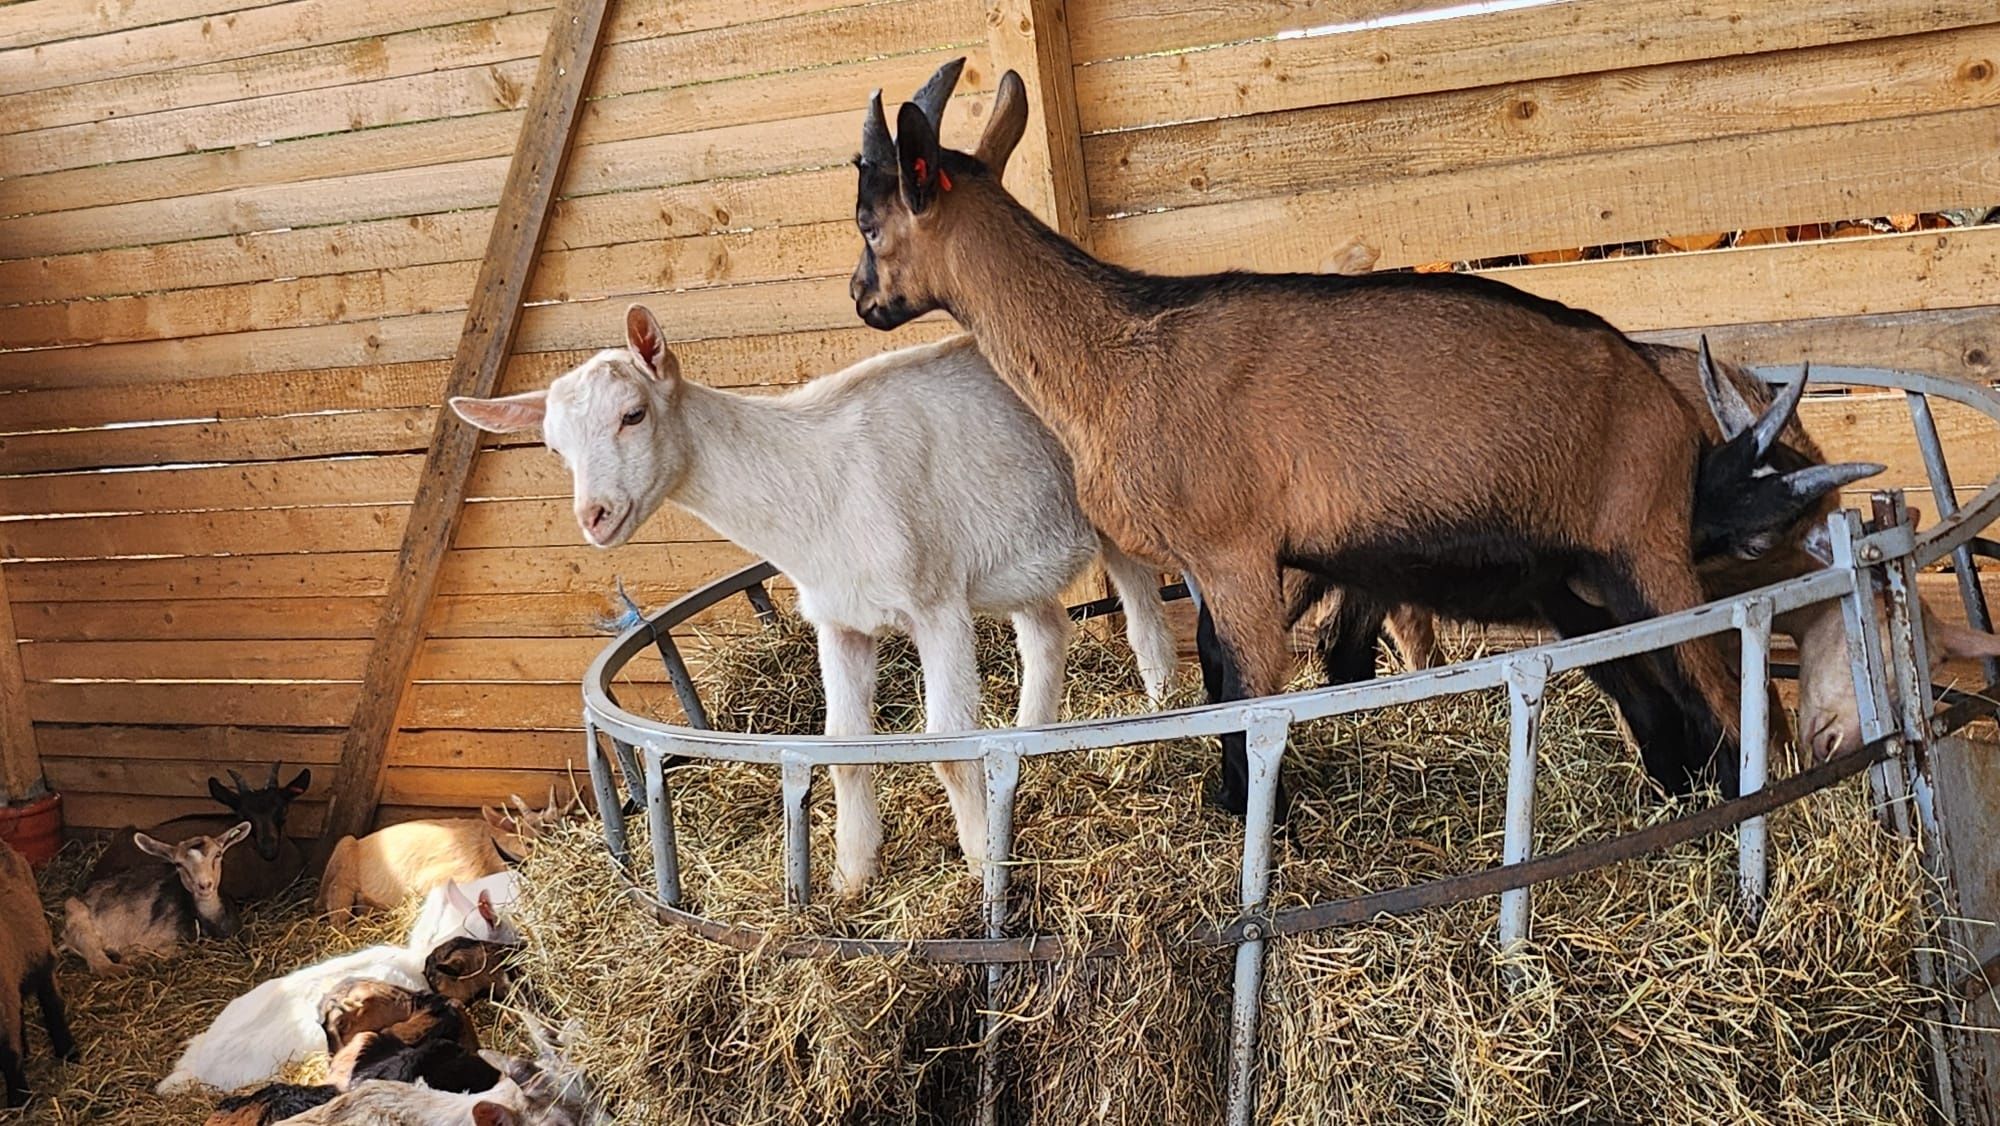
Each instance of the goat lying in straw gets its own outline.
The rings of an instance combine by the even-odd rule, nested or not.
[[[202,934],[227,938],[240,927],[235,902],[221,892],[226,852],[252,832],[248,821],[239,823],[219,837],[195,836],[170,846],[143,833],[132,833],[135,846],[155,859],[149,867],[125,869],[93,880],[65,904],[64,944],[84,959],[93,973],[101,976],[128,973],[140,959],[169,957],[183,944]]]
[[[1383,606],[1409,603],[1471,621],[1546,623],[1567,637],[1692,607],[1705,598],[1693,562],[1694,477],[1705,442],[1696,411],[1622,333],[1600,318],[1483,278],[1454,274],[1152,276],[1099,262],[1051,231],[1004,191],[1000,176],[1025,127],[1027,103],[1018,75],[1004,75],[984,134],[974,154],[942,148],[936,129],[961,63],[947,64],[900,113],[893,140],[877,93],[864,124],[856,212],[865,247],[851,285],[859,316],[887,330],[934,309],[949,310],[1072,457],[1083,511],[1125,550],[1193,575],[1205,595],[1198,639],[1211,699],[1238,699],[1275,692],[1287,671],[1282,570],[1303,569]],[[1591,670],[1631,726],[1649,774],[1674,793],[1715,777],[1735,791],[1737,681],[1720,643],[1708,637],[1639,659],[1646,676]],[[1241,812],[1248,792],[1242,736],[1225,739],[1222,803]]]
[[[687,382],[652,313],[636,305],[627,314],[627,348],[603,351],[543,391],[490,400],[453,399],[452,408],[476,427],[502,433],[536,428],[573,470],[577,517],[586,537],[601,548],[619,545],[667,499],[777,566],[798,585],[800,612],[817,630],[830,736],[862,736],[871,732],[877,635],[893,629],[911,634],[922,660],[927,731],[958,732],[976,727],[980,683],[973,655],[973,614],[1010,614],[1022,657],[1019,726],[1041,725],[1057,719],[1070,626],[1061,593],[1099,553],[1125,607],[1127,631],[1148,691],[1157,703],[1171,676],[1175,652],[1152,572],[1103,539],[1079,509],[1068,465],[1058,444],[996,376],[968,337],[881,355],[782,395],[753,397]],[[871,766],[831,768],[837,807],[835,891],[850,897],[878,870],[881,832]],[[978,762],[936,764],[954,809],[963,854],[977,869],[986,841],[984,786]]]
[[[559,802],[552,786],[546,807],[534,811],[516,794],[509,812],[482,809],[482,819],[443,819],[408,821],[384,828],[361,838],[343,836],[330,855],[321,882],[318,905],[338,927],[349,923],[363,910],[392,908],[417,895],[423,895],[451,880],[467,884],[502,872],[527,854],[535,840],[548,826],[569,816],[577,799]]]

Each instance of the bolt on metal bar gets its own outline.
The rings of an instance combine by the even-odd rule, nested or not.
[[[766,626],[775,624],[777,616],[776,609],[767,589],[761,581],[750,584],[745,588],[744,593],[760,623]]]
[[[1870,565],[1880,560],[1865,558],[1870,552],[1855,545],[1864,536],[1858,513],[1844,508],[1828,517],[1834,568],[1849,571],[1853,577],[1853,589],[1841,602],[1848,644],[1851,678],[1855,687],[1861,742],[1874,742],[1891,732],[1881,650],[1882,630],[1881,609],[1876,593],[1876,576]]]
[[[1272,845],[1281,763],[1292,717],[1286,712],[1259,708],[1248,713],[1245,729],[1249,776],[1240,900],[1245,913],[1262,912],[1268,894]],[[1246,928],[1235,957],[1232,1009],[1232,1050],[1228,1083],[1227,1126],[1250,1126],[1255,1102],[1255,1068],[1266,942],[1261,925],[1253,924]]]
[[[644,753],[644,769],[650,842],[654,862],[656,895],[667,906],[678,906],[681,899],[681,888],[676,831],[670,795],[667,790],[662,758],[658,752],[649,750]]]
[[[711,730],[711,724],[685,661],[668,628],[660,626],[654,630],[654,642],[668,673],[677,697],[690,727],[702,730]]]
[[[785,845],[784,854],[787,906],[796,909],[803,908],[809,901],[810,883],[809,822],[807,805],[811,776],[809,761],[788,753],[781,760],[781,785],[785,830]]]
[[[1509,769],[1504,823],[1503,864],[1512,865],[1527,861],[1532,856],[1536,750],[1550,662],[1543,657],[1510,662],[1506,670],[1510,720]],[[1530,926],[1530,890],[1524,887],[1502,893],[1498,931],[1503,952],[1515,949],[1528,937]]]
[[[1959,512],[1955,489],[1927,394],[1907,390],[1906,398],[1911,414],[1919,448],[1924,461],[1939,519],[1947,519]],[[1959,592],[1970,626],[1986,632],[1993,632],[1993,622],[1980,581],[1975,549],[1970,542],[1955,547],[1953,558]],[[1982,658],[1982,670],[1988,684],[2000,680],[2000,658]]]
[[[986,937],[994,939],[1003,938],[1009,910],[1008,887],[1014,837],[1014,809],[1021,769],[1021,749],[1013,740],[993,740],[983,757],[987,821],[986,855],[983,866]],[[986,1008],[979,1063],[979,1123],[983,1126],[997,1126],[999,1119],[1000,1089],[998,1040],[1003,1021],[998,1008],[1006,965],[999,963],[986,964]]]
[[[1758,599],[1736,605],[1734,616],[1741,643],[1739,796],[1760,792],[1768,779],[1769,710],[1769,659],[1771,639],[1772,607],[1768,600]],[[1738,880],[1741,903],[1752,921],[1761,919],[1768,889],[1768,827],[1765,817],[1748,818],[1738,826]]]
[[[621,867],[629,864],[629,851],[622,803],[610,771],[610,765],[604,753],[596,726],[586,721],[584,732],[586,748],[586,762],[591,779],[607,848]]]

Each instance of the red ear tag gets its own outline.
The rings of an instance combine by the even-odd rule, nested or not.
[[[922,157],[917,157],[913,164],[913,169],[917,180],[920,184],[928,179],[927,164],[926,158]]]
[[[940,168],[938,177],[941,189],[946,192],[952,190],[953,185],[947,173],[941,168]]]

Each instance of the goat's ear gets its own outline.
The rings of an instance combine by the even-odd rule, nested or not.
[[[133,837],[135,846],[145,853],[170,862],[174,860],[174,848],[155,839],[142,832],[134,832]]]
[[[923,214],[936,199],[941,182],[941,151],[936,130],[922,108],[914,102],[906,102],[899,109],[896,141],[900,187],[906,207],[914,216]]]
[[[1024,84],[1018,73],[1010,69],[1001,78],[988,122],[974,155],[986,165],[996,179],[1001,178],[1009,158],[1024,134],[1028,115],[1028,101]]]
[[[449,400],[450,407],[461,419],[479,429],[491,433],[510,433],[539,428],[546,414],[547,390],[538,390],[505,397],[488,399],[453,397]]]
[[[237,804],[237,795],[231,791],[212,775],[208,780],[209,791],[213,799],[233,810]]]
[[[497,926],[497,915],[489,892],[482,889],[478,896],[476,908],[478,914],[490,927]]]
[[[482,815],[491,830],[498,832],[511,834],[516,832],[514,821],[512,817],[490,807],[482,807]]]
[[[284,792],[294,799],[307,792],[311,782],[311,769],[302,769],[294,778],[283,787]]]
[[[218,851],[225,850],[238,843],[248,836],[254,827],[250,821],[242,821],[230,829],[217,839]]]
[[[626,315],[627,346],[634,358],[655,379],[668,382],[677,381],[681,375],[677,358],[666,343],[663,331],[653,313],[644,305],[634,304],[629,306]]]
[[[472,1112],[472,1120],[475,1126],[518,1126],[520,1119],[512,1110],[501,1104],[483,1100],[474,1106]]]

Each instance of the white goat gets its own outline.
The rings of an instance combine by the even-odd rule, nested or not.
[[[974,653],[973,613],[1010,614],[1022,658],[1021,727],[1057,719],[1070,626],[1061,593],[1099,553],[1125,607],[1127,631],[1149,693],[1157,703],[1171,678],[1175,649],[1153,573],[1103,539],[1080,512],[1068,460],[1052,436],[1001,382],[968,336],[888,353],[778,396],[748,396],[687,382],[651,311],[635,305],[626,313],[627,348],[603,351],[544,390],[491,400],[452,399],[453,410],[474,425],[499,434],[536,428],[573,471],[576,515],[586,538],[599,547],[619,546],[667,499],[698,516],[731,540],[771,561],[798,585],[800,613],[816,628],[827,699],[827,735],[856,737],[871,732],[877,636],[891,629],[910,633],[922,658],[927,732],[959,732],[976,727],[980,685]],[[881,832],[871,767],[835,767],[837,894],[852,897],[878,869]],[[963,853],[976,870],[986,846],[984,787],[978,762],[935,764],[954,808]]]
[[[506,942],[512,931],[475,908],[448,924],[420,922],[407,946],[376,945],[305,967],[264,982],[229,1003],[206,1030],[188,1041],[172,1072],[156,1086],[162,1095],[200,1083],[227,1091],[274,1078],[286,1064],[327,1048],[321,1013],[321,1000],[345,979],[379,981],[417,992],[429,989],[424,974],[426,959],[434,947],[457,937]]]

